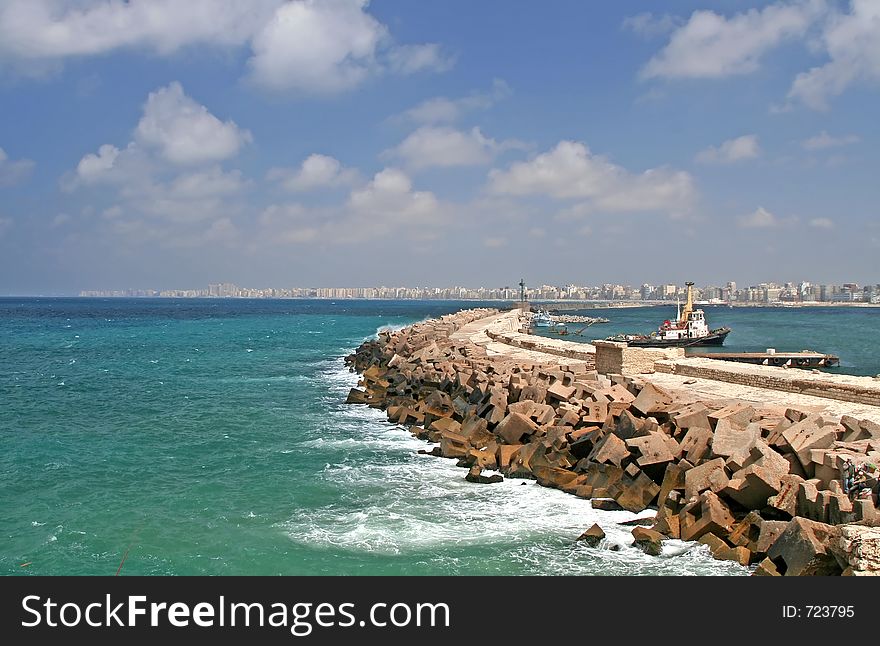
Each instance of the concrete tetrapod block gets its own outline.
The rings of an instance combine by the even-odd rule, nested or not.
[[[709,421],[713,428],[717,428],[717,422],[723,419],[735,426],[745,427],[751,420],[755,413],[755,409],[750,405],[743,402],[738,402],[708,414]]]
[[[838,531],[833,526],[799,517],[795,517],[788,524],[786,528],[769,549],[768,556],[784,576],[825,575],[839,575],[843,570],[832,553],[832,545],[838,538]]]
[[[494,431],[497,436],[502,438],[508,444],[520,444],[534,433],[539,428],[531,419],[519,413],[514,412],[509,414],[499,422]]]
[[[640,549],[648,555],[657,556],[662,553],[662,542],[665,536],[655,530],[640,526],[636,526],[631,532],[634,540],[634,545]]]
[[[699,498],[685,505],[679,514],[680,531],[682,540],[696,540],[703,535],[711,532],[717,535],[726,535],[730,530],[735,522],[734,518],[726,504],[711,491],[704,491]]]
[[[606,535],[605,533],[598,524],[593,524],[590,528],[583,532],[576,540],[585,542],[590,547],[597,547]]]
[[[642,387],[638,395],[631,403],[631,408],[646,416],[656,413],[668,411],[669,407],[673,401],[672,395],[667,391],[649,382]]]
[[[685,499],[688,500],[697,496],[703,491],[711,487],[710,476],[717,471],[723,471],[725,467],[725,462],[723,458],[718,458],[704,463],[689,470],[685,473]]]
[[[674,460],[674,456],[670,450],[666,440],[668,436],[659,432],[654,432],[642,437],[635,437],[625,441],[626,445],[631,451],[635,451],[639,457],[635,460],[639,467],[643,467],[648,465],[668,463]]]
[[[631,457],[629,450],[624,441],[612,434],[608,434],[601,439],[595,446],[593,450],[587,458],[587,460],[600,463],[609,463],[621,467],[623,463]]]
[[[644,473],[640,472],[634,477],[625,474],[610,490],[611,497],[625,509],[635,513],[641,512],[650,506],[655,500],[659,492],[660,488],[655,482]]]
[[[744,428],[733,424],[728,418],[723,418],[717,421],[712,442],[712,453],[716,456],[729,457],[735,454],[747,454],[760,438],[761,434],[760,424],[750,423]]]
[[[681,449],[686,455],[688,461],[692,463],[698,462],[709,455],[713,434],[711,430],[700,427],[692,427],[688,431],[680,443]]]
[[[811,422],[809,417],[786,430],[783,435],[790,448],[796,455],[802,467],[809,473],[812,468],[810,450],[815,449],[826,449],[832,446],[836,438],[836,426],[820,426]]]

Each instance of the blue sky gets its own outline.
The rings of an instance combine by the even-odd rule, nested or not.
[[[0,294],[64,294],[86,289],[201,287],[212,281],[250,286],[511,285],[524,276],[530,284],[796,281],[877,283],[880,247],[877,115],[880,109],[880,3],[870,0],[548,2],[357,0],[78,0],[0,0]]]

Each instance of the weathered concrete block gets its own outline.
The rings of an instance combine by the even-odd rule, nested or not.
[[[804,482],[803,478],[797,475],[790,474],[780,477],[780,486],[778,494],[768,499],[767,505],[792,517],[797,516],[797,509],[798,493],[800,488],[800,484]]]
[[[685,454],[689,462],[694,463],[698,462],[709,455],[713,434],[711,430],[700,427],[692,427],[688,431],[680,443],[681,449]]]
[[[623,440],[613,434],[607,434],[596,445],[590,454],[587,459],[594,462],[610,464],[621,467],[624,462],[630,458],[630,453],[628,448]]]
[[[711,428],[708,418],[709,409],[703,404],[698,402],[676,409],[672,414],[672,419],[677,427],[686,429],[696,426],[708,429],[712,429]]]
[[[836,429],[831,426],[821,426],[809,422],[810,418],[797,423],[784,432],[783,436],[791,449],[797,456],[800,463],[805,470],[813,468],[811,464],[811,449],[825,449],[832,446],[836,438]]]
[[[569,386],[564,386],[562,380],[551,385],[547,390],[547,398],[559,401],[566,401],[573,396],[576,391],[576,388]]]
[[[691,464],[684,460],[677,463],[667,465],[661,487],[658,497],[659,504],[663,505],[667,499],[670,492],[674,490],[683,492],[685,489],[685,474],[687,470],[693,468]]]
[[[730,530],[735,522],[734,518],[726,504],[715,494],[710,491],[704,491],[699,498],[685,505],[679,514],[679,518],[682,540],[696,540],[703,535],[711,532],[717,535],[726,535]]]
[[[758,465],[753,464],[734,473],[727,487],[723,492],[725,496],[734,500],[747,509],[755,510],[764,508],[767,504],[769,498],[778,494],[780,489],[780,473]]]
[[[713,472],[719,470],[723,471],[725,467],[725,462],[723,458],[717,458],[685,471],[685,499],[688,500],[697,496],[703,491],[710,488],[711,484],[709,479]]]
[[[441,431],[440,448],[441,453],[444,457],[457,458],[466,457],[469,453],[471,446],[465,437],[450,431]]]
[[[495,429],[495,434],[500,437],[508,444],[521,444],[537,430],[538,426],[529,418],[519,413],[514,412],[509,414],[500,421]]]
[[[642,388],[638,395],[631,403],[631,408],[645,416],[668,411],[673,399],[672,395],[664,389],[654,384],[648,382]]]
[[[461,428],[461,424],[450,417],[441,417],[433,420],[428,427],[428,430],[433,430],[442,432],[445,431],[449,431],[453,433],[460,434]]]
[[[507,469],[522,447],[521,443],[512,445],[499,445],[496,450],[496,461],[499,469]]]
[[[606,535],[605,533],[598,524],[594,524],[576,539],[578,541],[582,541],[590,547],[597,547]]]
[[[768,556],[784,576],[825,575],[839,575],[843,570],[833,555],[832,545],[838,538],[838,531],[833,526],[799,517],[795,517],[788,523],[787,527],[768,550]]]
[[[759,563],[752,576],[781,576],[774,563],[769,558],[765,558]]]
[[[640,473],[634,478],[625,475],[609,488],[609,493],[624,509],[636,513],[640,512],[647,508],[656,500],[660,487],[644,473]]]
[[[674,457],[666,441],[668,438],[665,434],[658,432],[654,432],[642,437],[634,437],[625,441],[627,447],[638,455],[636,462],[638,466],[643,467],[648,465],[668,463],[672,461]]]
[[[761,429],[758,423],[750,423],[744,428],[734,424],[726,417],[718,420],[716,425],[712,442],[712,452],[715,456],[728,457],[738,453],[747,454],[760,438]]]
[[[647,554],[657,556],[662,553],[662,542],[665,537],[660,533],[654,530],[645,527],[637,526],[631,531],[634,541],[634,545]]]
[[[736,426],[745,427],[751,420],[755,413],[755,409],[751,406],[743,402],[737,402],[716,411],[710,412],[707,416],[712,427],[717,428],[718,421],[724,419],[732,425]]]
[[[760,525],[760,532],[755,547],[755,552],[759,553],[766,554],[778,538],[785,530],[788,524],[788,521],[781,521],[763,520]]]

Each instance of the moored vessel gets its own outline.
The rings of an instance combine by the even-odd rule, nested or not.
[[[629,346],[644,347],[682,347],[714,345],[718,346],[723,345],[725,339],[732,330],[728,327],[709,329],[703,309],[694,309],[693,294],[693,282],[687,282],[687,301],[684,308],[678,311],[678,315],[676,321],[664,320],[657,330],[649,335],[639,334],[622,334],[606,338],[610,341],[626,342]]]

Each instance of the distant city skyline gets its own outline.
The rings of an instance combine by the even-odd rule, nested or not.
[[[150,289],[103,290],[83,290],[78,295],[83,297],[229,298],[410,299],[487,300],[520,300],[522,286],[480,287],[453,286],[441,287],[397,286],[351,287],[265,287],[261,288],[241,287],[233,283],[212,283],[207,288],[162,290]],[[816,284],[806,281],[782,283],[764,282],[756,285],[740,286],[733,280],[722,286],[694,286],[695,299],[711,302],[877,302],[880,298],[880,283],[862,286],[855,283],[836,285],[826,283]],[[523,286],[527,300],[605,300],[678,301],[686,296],[687,286],[673,283],[626,285],[609,283],[593,286],[569,284],[561,286],[555,285]]]
[[[2,0],[0,12],[0,294],[71,295],[85,289],[124,290],[131,286],[207,285],[220,277],[249,285],[470,284],[475,278],[499,286],[531,275],[533,284],[602,279],[632,285],[651,275],[666,281],[724,282],[734,275],[743,284],[815,276],[828,283],[876,281],[880,239],[880,131],[875,122],[880,95],[880,3],[870,0],[679,0],[674,3],[493,0],[416,3],[403,0]]]

